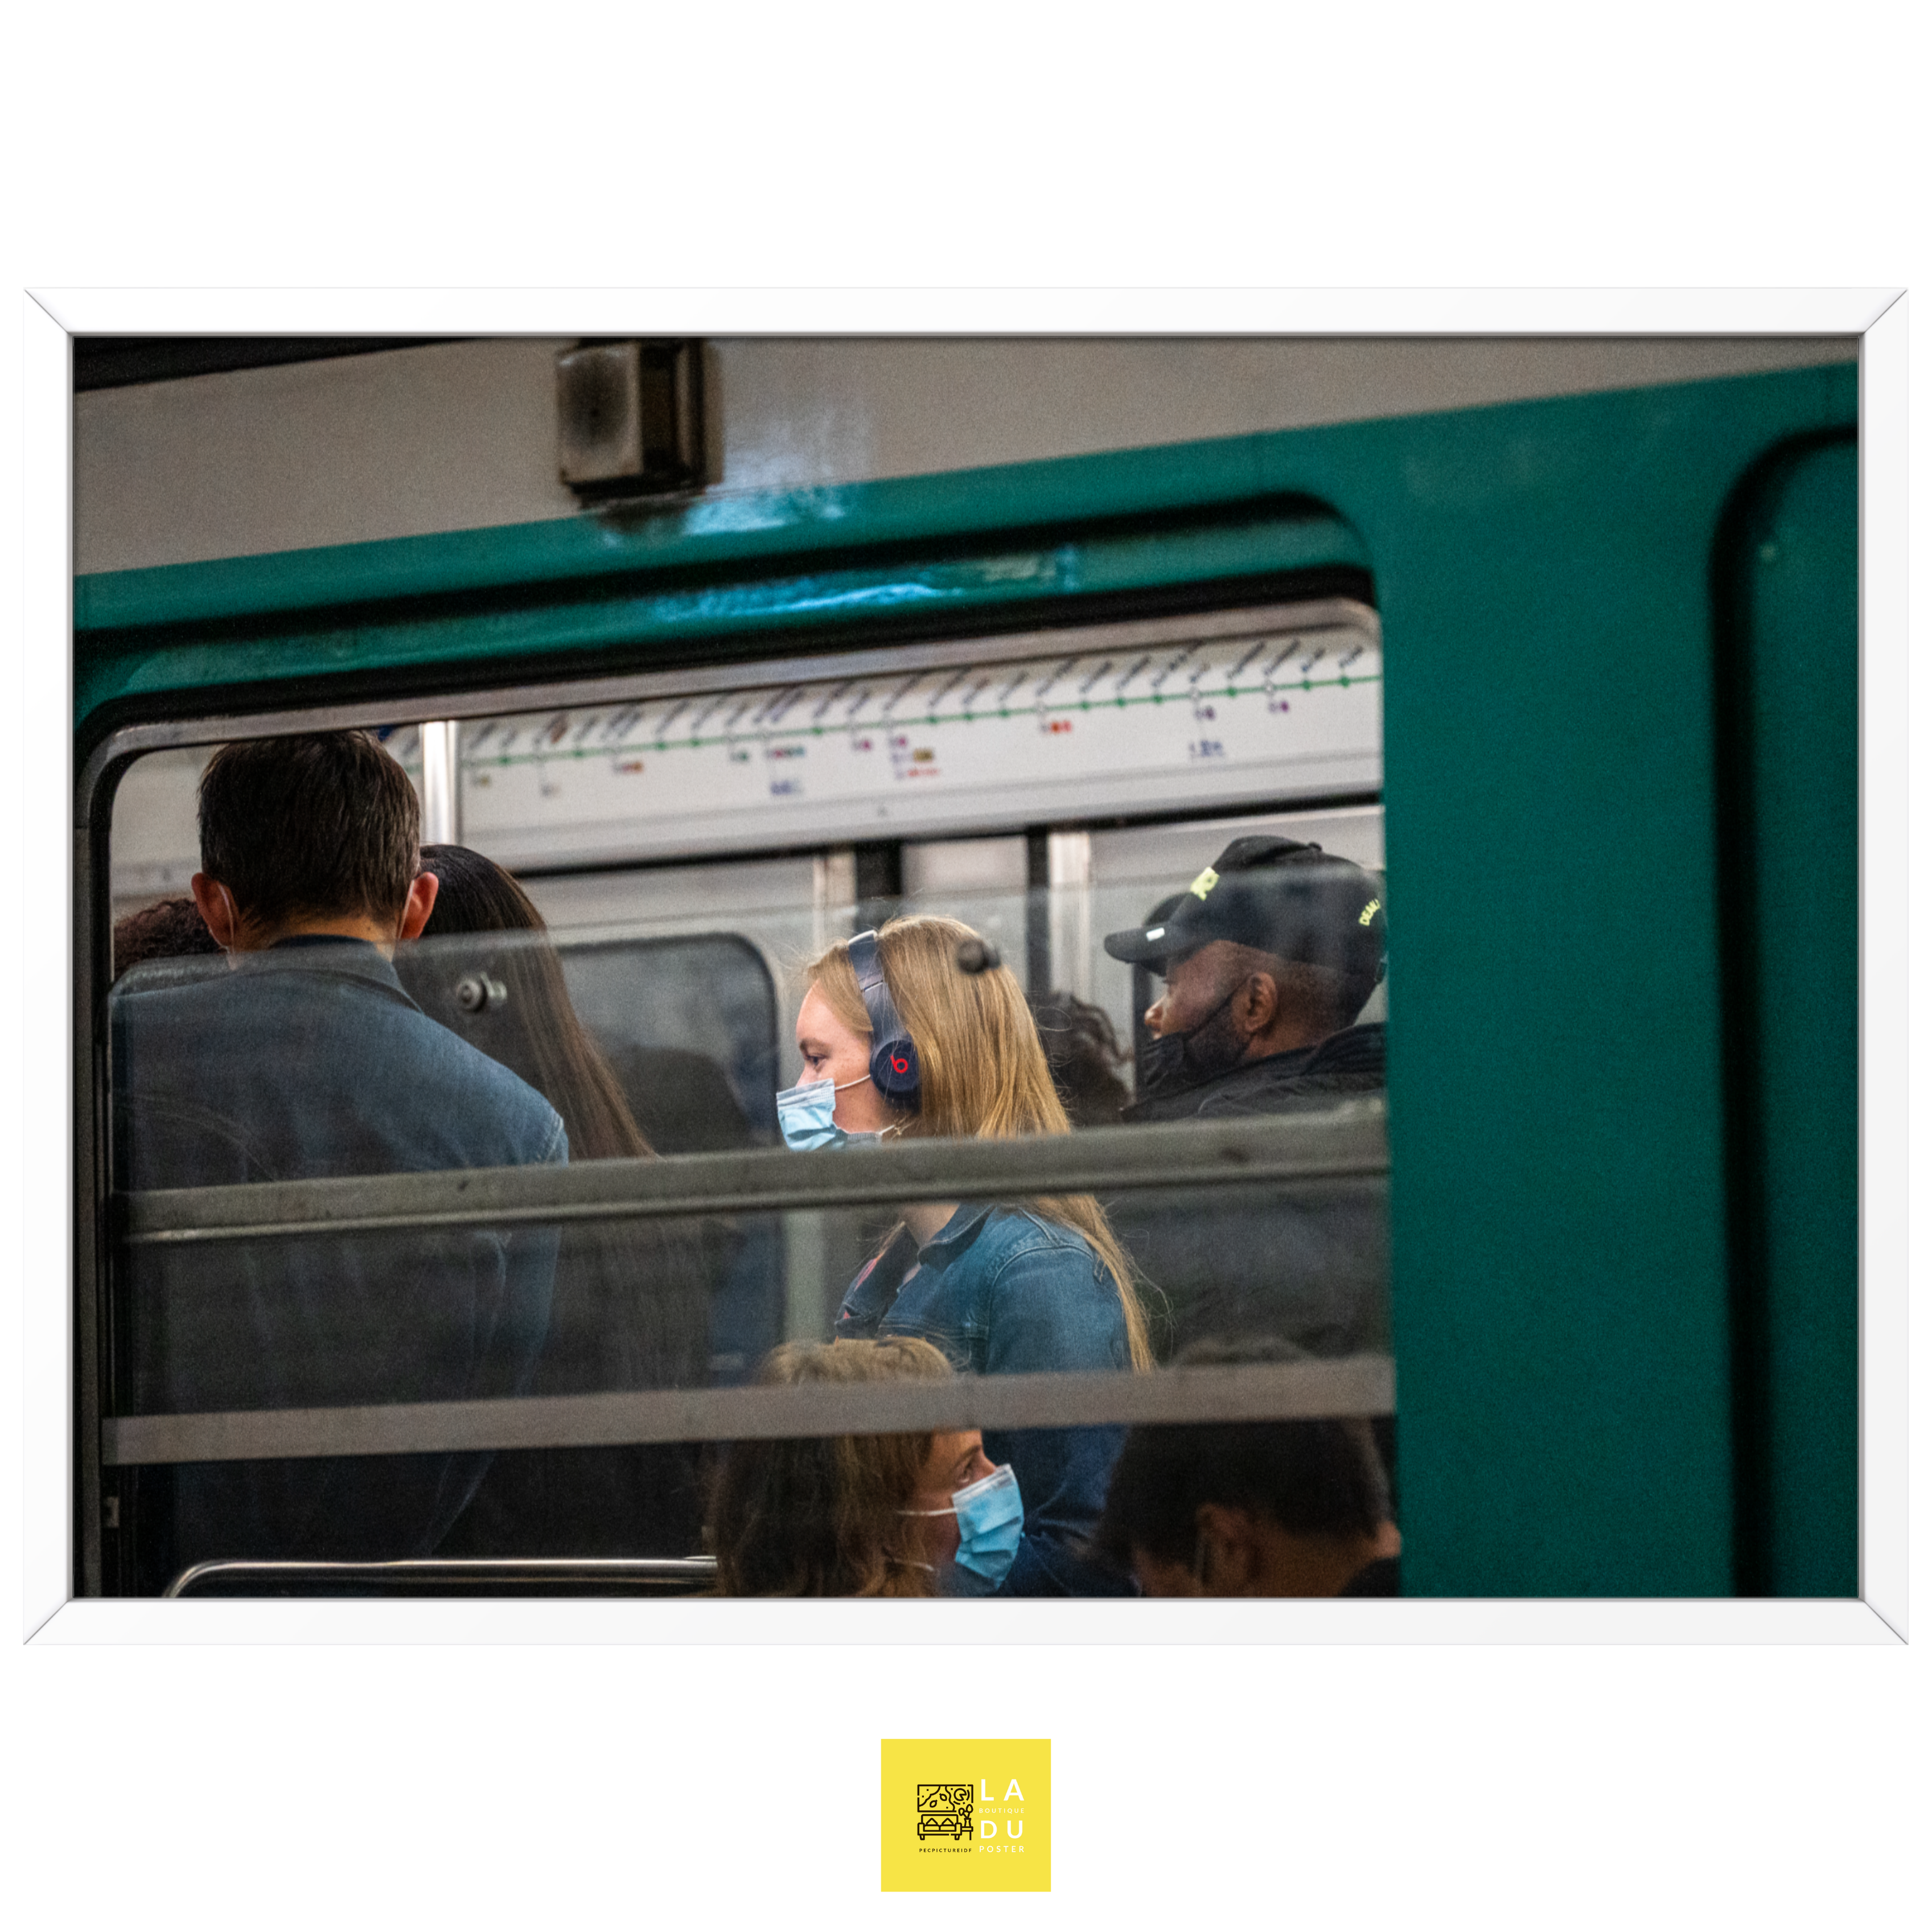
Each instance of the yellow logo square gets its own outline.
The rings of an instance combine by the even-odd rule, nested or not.
[[[894,1892],[1050,1892],[1050,1740],[886,1740],[881,1741],[881,1890]]]

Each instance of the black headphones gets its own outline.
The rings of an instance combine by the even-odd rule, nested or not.
[[[874,1085],[896,1106],[910,1109],[918,1106],[920,1077],[917,1051],[892,998],[879,955],[877,931],[869,930],[854,936],[848,943],[848,952],[871,1024],[874,1041],[868,1070]]]

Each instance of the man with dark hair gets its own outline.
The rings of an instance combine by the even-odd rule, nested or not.
[[[419,869],[417,799],[403,770],[365,733],[337,732],[230,744],[207,766],[200,795],[202,869],[190,881],[196,906],[232,970],[188,983],[117,995],[112,1029],[117,1186],[134,1190],[564,1161],[568,1141],[555,1110],[514,1074],[428,1017],[403,991],[389,955],[422,931],[438,883]],[[548,1324],[555,1232],[459,1231],[140,1246],[128,1250],[130,1372],[120,1396],[128,1412],[196,1412],[437,1400],[518,1393],[526,1384]],[[143,1586],[210,1556],[398,1557],[428,1553],[470,1497],[488,1457],[424,1456],[184,1466],[144,1485],[135,1514]]]
[[[1143,1426],[1131,1430],[1116,1465],[1096,1541],[1113,1562],[1132,1570],[1145,1595],[1358,1596],[1400,1594],[1400,1535],[1390,1517],[1388,1485],[1368,1421],[1358,1418],[1324,1418],[1264,1423]],[[1202,1342],[1181,1352],[1177,1366],[1290,1361],[1304,1358],[1292,1346],[1270,1340],[1235,1345]]]
[[[1271,1112],[1299,1099],[1374,1090],[1384,1084],[1384,1028],[1353,1024],[1382,976],[1387,920],[1380,887],[1365,871],[1313,845],[1270,836],[1247,836],[1230,843],[1157,922],[1109,934],[1103,944],[1113,958],[1160,970],[1166,988],[1144,1017],[1156,1042],[1146,1090],[1126,1115],[1130,1120],[1212,1118]]]
[[[418,871],[418,807],[405,773],[374,739],[358,730],[240,742],[219,750],[204,771],[198,795],[202,869],[190,886],[210,930],[227,946],[263,950],[280,934],[316,931],[360,938],[394,942],[418,932],[434,902],[436,881]]]

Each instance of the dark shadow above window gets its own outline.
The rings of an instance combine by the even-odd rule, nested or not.
[[[73,377],[76,393],[260,368],[426,346],[467,338],[460,338],[284,336],[281,337],[158,335],[146,336],[79,336],[73,339]]]

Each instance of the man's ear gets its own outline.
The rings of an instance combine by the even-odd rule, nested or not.
[[[1241,1508],[1205,1502],[1197,1509],[1196,1521],[1203,1547],[1202,1580],[1206,1593],[1222,1597],[1250,1594],[1262,1570],[1262,1553],[1258,1526],[1250,1513]]]
[[[398,940],[411,942],[418,938],[432,913],[440,884],[436,875],[427,872],[419,873],[410,884],[398,931]]]
[[[1274,1021],[1280,1003],[1278,989],[1273,979],[1264,973],[1252,973],[1246,979],[1233,1004],[1232,1016],[1243,1035],[1250,1037],[1266,1033]]]
[[[212,937],[225,950],[232,950],[236,943],[237,923],[232,898],[224,888],[204,873],[197,872],[190,878],[190,890],[200,914]]]

